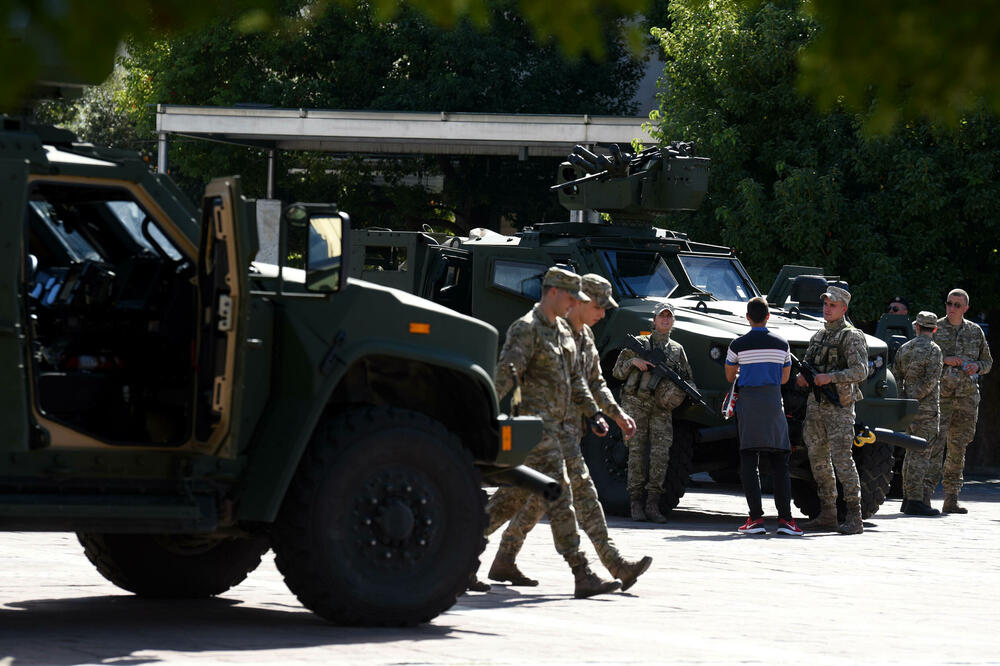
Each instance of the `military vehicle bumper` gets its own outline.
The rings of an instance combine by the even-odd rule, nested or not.
[[[860,425],[866,425],[873,428],[878,427],[905,433],[908,426],[917,413],[918,404],[917,400],[897,398],[867,398],[855,404],[856,423]]]
[[[521,464],[533,448],[541,441],[542,433],[542,422],[540,418],[524,416],[514,417],[501,414],[497,419],[497,430],[500,434],[500,443],[495,463],[497,467],[515,466]]]

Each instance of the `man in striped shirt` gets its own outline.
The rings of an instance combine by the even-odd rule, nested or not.
[[[797,536],[802,534],[791,515],[790,502],[789,454],[791,449],[781,395],[781,385],[788,381],[791,367],[791,357],[788,341],[765,328],[770,313],[764,298],[756,297],[748,301],[746,317],[752,328],[749,332],[733,341],[728,350],[725,368],[727,382],[737,380],[738,398],[735,404],[740,445],[741,475],[749,510],[748,520],[738,531],[747,534],[765,533],[758,467],[761,458],[769,458],[773,481],[775,505],[779,515],[779,526],[776,532]]]

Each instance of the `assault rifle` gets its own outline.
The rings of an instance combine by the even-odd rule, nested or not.
[[[661,349],[648,349],[636,337],[626,334],[626,348],[635,352],[638,357],[653,364],[650,370],[653,374],[671,381],[686,393],[691,400],[707,410],[712,411],[698,390],[689,382],[683,378],[667,365],[665,352]]]
[[[828,401],[837,407],[842,407],[837,390],[831,385],[817,386],[815,383],[815,376],[820,373],[816,368],[806,361],[800,361],[795,355],[791,355],[791,363],[794,370],[803,376],[808,385],[812,390],[817,402],[822,402],[821,397],[825,396]]]

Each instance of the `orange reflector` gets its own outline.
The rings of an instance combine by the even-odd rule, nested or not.
[[[512,447],[512,439],[511,426],[507,425],[508,426],[502,426],[502,451],[510,451]]]
[[[651,331],[641,331],[640,330],[639,335],[651,335]]]
[[[409,327],[409,332],[412,334],[430,334],[430,324],[428,323],[410,322]]]

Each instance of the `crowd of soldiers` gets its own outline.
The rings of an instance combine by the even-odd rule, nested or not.
[[[627,482],[632,520],[666,521],[659,508],[672,437],[672,410],[683,402],[686,394],[674,382],[662,382],[651,372],[652,364],[632,349],[622,349],[613,370],[614,377],[622,382],[622,404],[618,404],[603,378],[591,327],[615,306],[609,281],[594,273],[582,276],[555,266],[544,273],[541,301],[508,328],[494,380],[501,400],[514,389],[521,413],[542,417],[543,437],[524,463],[558,481],[564,492],[552,503],[519,488],[502,487],[489,499],[487,536],[509,521],[488,576],[492,580],[531,587],[539,583],[521,572],[515,560],[528,531],[547,513],[556,548],[573,571],[577,599],[628,588],[651,566],[651,557],[625,558],[609,536],[606,519],[579,445],[586,426],[603,436],[609,430],[603,414],[617,422],[629,448]],[[969,306],[969,294],[958,288],[948,294],[945,318],[921,311],[914,322],[916,337],[899,348],[894,365],[902,397],[918,399],[919,411],[908,431],[930,442],[924,451],[907,453],[903,474],[905,496],[903,512],[910,515],[934,515],[929,496],[942,478],[946,496],[942,512],[967,513],[958,502],[967,447],[975,431],[979,400],[977,377],[990,371],[993,362],[981,328],[963,317]],[[852,294],[832,285],[823,296],[825,326],[812,337],[802,361],[815,369],[812,385],[835,391],[838,407],[817,390],[810,395],[802,431],[820,501],[820,513],[802,527],[812,530],[837,529],[850,535],[863,532],[860,482],[851,452],[854,441],[854,403],[862,398],[859,384],[868,376],[868,354],[864,334],[845,320]],[[675,320],[672,306],[663,302],[654,309],[654,331],[637,339],[644,350],[660,350],[668,365],[685,381],[693,378],[683,347],[669,337]],[[590,539],[611,580],[594,573],[580,547],[579,524]],[[836,507],[838,479],[842,487],[847,519],[838,526]],[[489,585],[473,574],[468,589],[487,592]],[[792,520],[789,534],[802,533]],[[807,381],[801,373],[796,381],[803,387]]]

